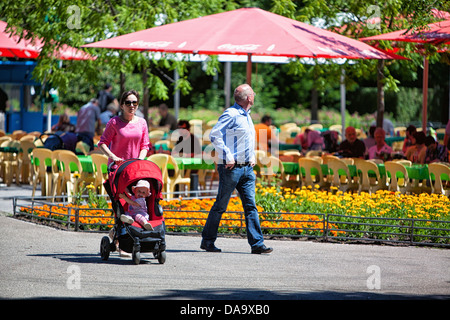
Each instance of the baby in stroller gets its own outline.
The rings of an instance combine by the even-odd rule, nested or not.
[[[153,231],[153,228],[149,221],[148,222],[149,217],[147,209],[146,198],[151,195],[149,182],[145,180],[139,180],[134,187],[132,185],[132,193],[131,198],[124,193],[119,194],[119,197],[124,200],[128,203],[128,211],[120,217],[121,221],[125,223],[131,224],[135,221],[140,225],[146,230]]]

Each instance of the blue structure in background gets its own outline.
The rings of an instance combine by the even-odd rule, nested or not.
[[[7,111],[6,116],[6,131],[10,133],[16,130],[23,130],[28,132],[35,131],[44,132],[47,128],[47,115],[44,115],[43,105],[41,105],[41,112],[31,112],[27,110],[27,104],[29,105],[32,101],[26,101],[27,97],[26,89],[28,91],[30,86],[35,86],[40,87],[41,83],[35,81],[32,77],[32,73],[37,63],[34,61],[0,61],[0,83],[4,83],[20,85],[20,112]],[[53,115],[51,121],[52,125],[58,122],[59,115]],[[71,118],[71,122],[76,124],[76,116]]]

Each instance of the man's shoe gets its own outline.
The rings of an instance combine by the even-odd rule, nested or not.
[[[251,251],[252,254],[262,254],[271,253],[273,250],[273,248],[267,247],[264,245],[261,246],[253,249]]]
[[[202,243],[200,247],[202,249],[208,252],[221,252],[221,249],[216,247],[214,244],[210,244],[206,245]]]

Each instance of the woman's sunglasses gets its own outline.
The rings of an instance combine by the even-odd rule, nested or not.
[[[132,106],[130,105],[137,106],[138,106],[138,101],[131,101],[128,100],[124,101],[124,104],[127,106]]]

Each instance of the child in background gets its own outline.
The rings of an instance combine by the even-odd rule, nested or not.
[[[131,224],[135,221],[139,223],[144,229],[149,230],[154,230],[148,220],[149,216],[147,210],[146,201],[146,197],[151,195],[149,182],[145,180],[139,180],[136,185],[132,187],[133,194],[130,199],[125,193],[120,194],[119,197],[125,200],[128,204],[128,210],[125,214],[120,217],[121,221],[126,223]]]

